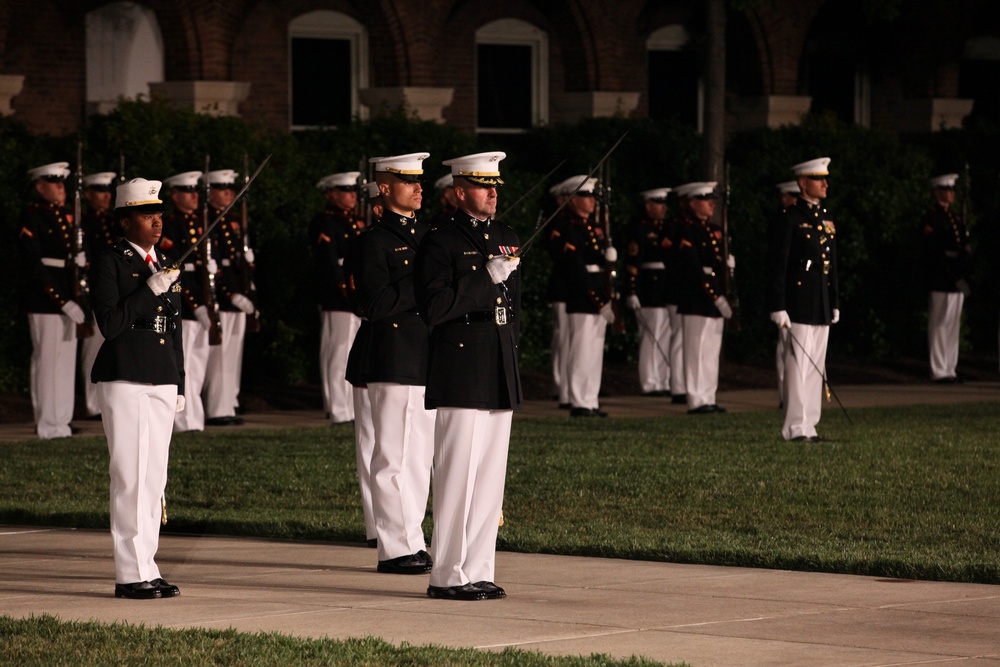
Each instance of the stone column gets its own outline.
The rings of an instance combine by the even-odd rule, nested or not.
[[[177,107],[212,116],[239,116],[239,106],[249,95],[251,83],[247,82],[221,81],[183,81],[153,82],[149,84],[151,96],[158,99],[169,100]]]
[[[453,102],[454,88],[436,87],[381,87],[363,89],[359,91],[361,103],[369,108],[371,115],[375,116],[389,114],[401,108],[413,113],[420,120],[444,123],[443,110]]]
[[[13,115],[14,111],[11,104],[12,98],[17,96],[22,91],[25,75],[13,75],[5,74],[0,76],[0,116],[8,116]]]

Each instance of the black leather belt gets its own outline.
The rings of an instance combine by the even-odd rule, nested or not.
[[[170,333],[174,331],[176,327],[175,323],[172,319],[165,316],[157,316],[150,319],[138,318],[131,324],[131,329],[136,330],[150,330],[159,333]]]
[[[465,324],[489,322],[501,326],[510,323],[514,318],[514,311],[507,307],[499,306],[495,309],[490,311],[479,311],[471,312],[450,321],[447,323]]]

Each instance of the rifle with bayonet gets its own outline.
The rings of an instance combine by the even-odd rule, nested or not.
[[[732,315],[729,320],[729,324],[733,331],[739,331],[741,327],[740,318],[740,308],[739,299],[735,285],[734,271],[730,267],[730,243],[728,219],[728,212],[731,190],[729,165],[727,164],[725,170],[724,198],[721,213],[723,266],[722,275],[722,284],[724,295],[732,310]]]
[[[248,220],[248,197],[243,197],[241,204],[241,225],[243,248],[241,263],[242,284],[247,296],[254,306],[254,312],[247,315],[247,332],[258,332],[261,326],[260,319],[260,311],[258,307],[257,292],[254,280],[254,268],[246,258],[250,250]],[[244,152],[243,168],[245,189],[249,184],[250,180],[249,169],[249,159],[248,154]]]
[[[611,216],[610,212],[612,191],[611,184],[610,163],[606,160],[601,166],[598,172],[598,178],[597,205],[595,213],[597,225],[603,230],[605,241],[605,272],[607,280],[606,290],[609,296],[614,316],[612,324],[612,333],[621,334],[625,332],[625,324],[621,312],[619,296],[616,283],[616,263],[607,259],[608,250],[614,247],[611,229]]]
[[[197,267],[200,279],[202,303],[208,314],[209,320],[208,341],[210,346],[220,345],[222,341],[220,317],[215,280],[216,276],[210,269],[212,262],[212,243],[210,239],[209,241],[198,246],[198,253],[201,265]],[[208,195],[210,187],[206,177],[204,181],[203,230],[208,228],[210,207]],[[209,174],[210,166],[210,155],[205,156],[205,174]]]
[[[82,182],[83,178],[82,157],[82,141],[78,141],[77,150],[76,176],[73,223],[72,250],[69,265],[71,273],[72,297],[83,311],[85,317],[84,321],[76,326],[76,334],[78,338],[85,338],[93,336],[94,332],[93,314],[90,299],[89,277],[86,266],[80,266],[77,262],[77,258],[85,254],[84,231],[82,224]]]

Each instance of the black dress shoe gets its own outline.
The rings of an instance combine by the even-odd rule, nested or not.
[[[598,409],[579,408],[575,407],[570,410],[570,417],[607,417],[609,414]]]
[[[81,433],[82,429],[79,427],[75,426],[71,424],[70,427],[71,435],[76,435]]]
[[[674,404],[687,404],[687,394],[678,394],[672,396],[671,403]]]
[[[432,563],[428,563],[427,558],[420,554],[425,552],[419,552],[416,554],[408,555],[392,559],[382,561],[378,561],[377,570],[380,573],[384,573],[414,575],[426,574],[432,569]]]
[[[714,410],[713,411],[717,413],[725,413],[726,409],[716,404],[713,404],[712,406]]]
[[[170,584],[160,577],[156,579],[152,580],[149,583],[154,586],[160,591],[161,597],[172,597],[180,595],[180,589],[175,585]]]
[[[420,550],[415,555],[423,559],[426,564],[429,568],[433,566],[433,562],[432,558],[428,552],[424,550]]]
[[[244,424],[244,419],[236,416],[224,416],[222,417],[215,417],[205,419],[205,425],[216,426],[240,425]]]
[[[689,409],[687,414],[708,414],[717,412],[716,407],[717,406],[705,404],[697,408]]]
[[[492,582],[486,581],[479,581],[481,582],[476,582],[472,585],[482,590],[487,599],[499,599],[507,597],[504,589],[496,585]]]
[[[141,599],[156,599],[162,596],[161,590],[150,582],[143,581],[127,584],[115,584],[115,598]]]
[[[460,586],[443,587],[433,586],[429,586],[427,590],[427,596],[436,599],[471,601],[487,599],[487,594],[475,585],[470,583]]]

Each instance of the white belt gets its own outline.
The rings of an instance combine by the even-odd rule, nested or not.
[[[585,264],[585,270],[589,273],[600,273],[602,270],[602,266],[595,264]]]
[[[343,266],[344,262],[344,258],[338,258],[337,262],[338,266]]]
[[[41,260],[42,265],[50,267],[59,268],[65,268],[66,263],[66,259],[61,259],[46,257],[42,257]]]
[[[231,261],[228,259],[222,259],[220,263],[222,265],[220,266],[228,267],[231,265]]]
[[[643,262],[640,266],[641,269],[656,270],[665,270],[665,264],[662,262]]]
[[[703,266],[703,270],[704,274],[709,275],[713,275],[714,273],[714,269],[710,266]]]
[[[186,272],[193,272],[197,269],[194,263],[185,263],[183,266],[183,270]]]

